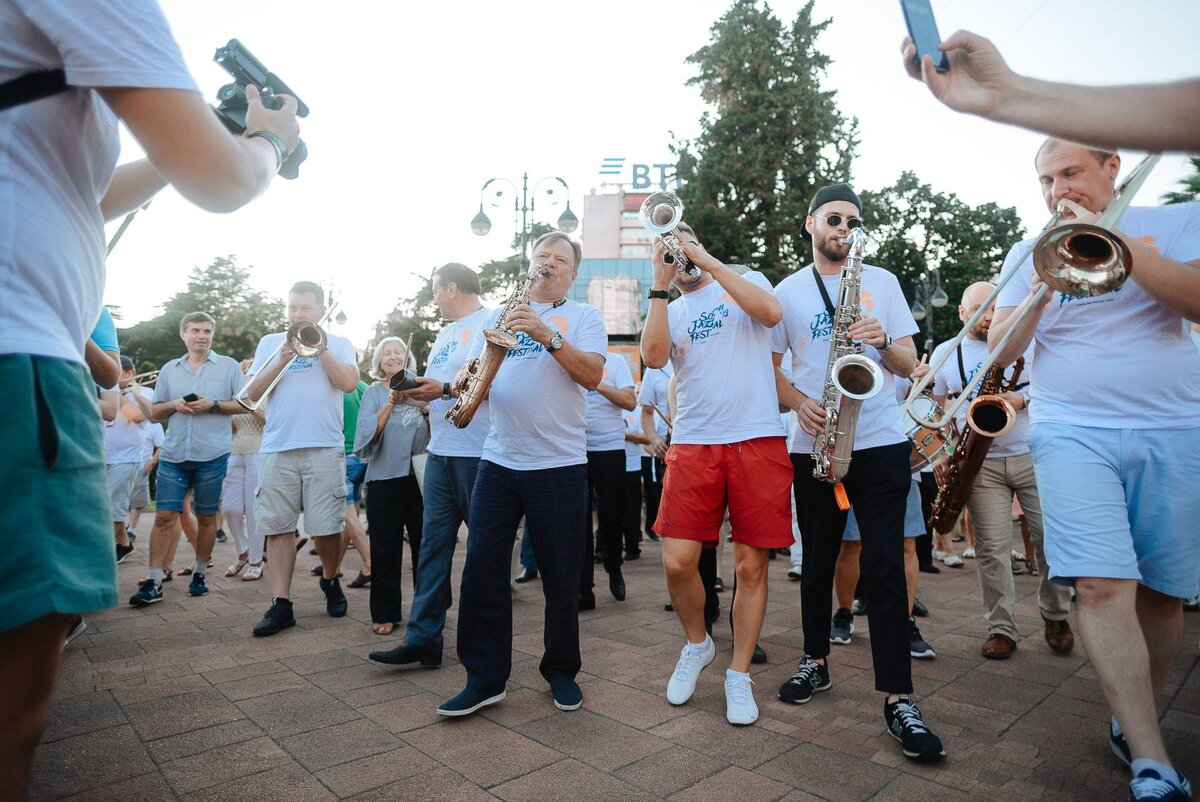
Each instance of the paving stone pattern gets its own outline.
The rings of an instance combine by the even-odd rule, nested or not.
[[[1025,637],[1013,659],[992,663],[977,655],[984,631],[973,564],[921,577],[920,597],[933,611],[919,626],[939,655],[935,661],[913,661],[917,697],[928,721],[946,744],[949,756],[936,766],[906,761],[882,724],[882,698],[873,688],[866,620],[856,617],[854,642],[831,653],[832,688],[802,707],[782,703],[775,695],[801,655],[798,584],[786,580],[787,558],[770,563],[770,602],[761,641],[770,661],[752,669],[761,717],[755,726],[735,729],[724,721],[723,671],[730,657],[727,592],[715,634],[719,653],[687,705],[675,708],[665,701],[665,685],[683,641],[674,613],[667,612],[659,544],[646,542],[642,559],[625,565],[629,599],[621,604],[609,596],[603,570],[597,565],[597,610],[581,614],[584,707],[578,712],[558,712],[537,669],[542,643],[541,582],[520,585],[514,596],[514,669],[506,701],[466,720],[438,720],[434,707],[461,688],[466,676],[454,656],[456,609],[450,611],[442,669],[395,669],[368,662],[367,652],[397,643],[401,633],[385,638],[371,634],[367,590],[349,590],[349,616],[329,619],[306,551],[300,557],[294,584],[297,626],[273,638],[253,639],[249,630],[270,604],[268,583],[223,578],[224,567],[234,560],[231,544],[219,544],[208,597],[187,598],[185,578],[165,584],[165,602],[142,610],[125,606],[88,616],[88,629],[67,651],[31,782],[32,799],[141,800],[609,800],[1013,800],[1124,799],[1129,775],[1108,751],[1105,707],[1082,643],[1070,657],[1054,656],[1042,640],[1034,577],[1017,576],[1017,620]],[[1183,647],[1168,682],[1162,723],[1169,751],[1194,782],[1200,779],[1200,615],[1188,614]],[[145,570],[145,538],[119,571],[122,596],[131,595]],[[344,581],[354,576],[360,561],[351,551]],[[733,581],[727,548],[720,573]],[[412,596],[405,565],[405,610]],[[464,548],[454,562],[457,588]]]

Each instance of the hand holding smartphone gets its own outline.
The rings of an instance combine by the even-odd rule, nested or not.
[[[194,393],[190,393],[182,397],[182,401],[190,403],[198,400],[198,395]]]
[[[909,35],[913,42],[916,50],[914,61],[919,70],[923,56],[929,55],[932,59],[935,69],[939,72],[946,72],[949,66],[947,53],[937,50],[941,40],[929,0],[899,0],[904,15]]]

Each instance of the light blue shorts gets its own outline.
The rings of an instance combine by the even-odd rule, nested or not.
[[[913,538],[924,535],[926,531],[922,513],[919,485],[918,481],[914,478],[911,484],[910,491],[907,497],[904,526],[905,538]],[[860,541],[861,537],[852,506],[848,514],[843,536],[843,541]]]
[[[1190,597],[1197,592],[1200,557],[1200,429],[1163,430],[1107,429],[1037,422],[1030,427],[1028,441],[1034,459],[1044,520],[1045,554],[1052,579],[1068,585],[1079,577],[1132,579],[1167,596]]]

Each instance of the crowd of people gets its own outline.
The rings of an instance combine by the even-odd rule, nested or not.
[[[0,565],[0,716],[0,787],[23,794],[65,641],[86,627],[85,614],[118,604],[117,565],[135,551],[133,528],[156,480],[146,573],[128,600],[137,609],[162,601],[183,532],[191,548],[187,596],[206,596],[218,532],[228,529],[238,555],[224,577],[269,583],[272,600],[252,636],[272,637],[295,625],[292,594],[297,553],[311,543],[328,616],[344,617],[350,605],[339,578],[351,543],[360,555],[374,633],[403,638],[369,658],[387,665],[441,666],[448,609],[458,601],[456,654],[465,672],[463,690],[438,706],[440,716],[466,716],[503,701],[512,666],[512,587],[539,580],[545,600],[545,650],[539,667],[558,710],[581,708],[579,615],[596,606],[595,565],[602,565],[615,602],[628,598],[622,563],[639,558],[646,539],[660,541],[666,592],[684,638],[677,664],[663,667],[662,691],[670,705],[688,704],[703,670],[716,659],[717,554],[724,539],[732,541],[732,647],[724,677],[727,722],[750,726],[759,716],[750,664],[767,659],[760,643],[770,558],[783,552],[798,583],[804,654],[776,697],[800,705],[833,686],[835,645],[851,642],[855,612],[865,614],[884,727],[910,760],[940,760],[948,751],[917,703],[910,660],[936,657],[917,629],[919,573],[963,563],[928,524],[936,494],[947,489],[944,461],[914,459],[912,424],[901,403],[931,368],[932,401],[968,400],[994,357],[1012,425],[992,442],[965,503],[981,592],[981,659],[1010,659],[1021,642],[1014,610],[1014,519],[1026,533],[1023,566],[1038,572],[1043,641],[1057,655],[1073,651],[1071,611],[1112,715],[1107,736],[1115,756],[1130,766],[1134,799],[1190,799],[1189,782],[1170,765],[1155,706],[1180,644],[1184,604],[1197,605],[1200,499],[1189,482],[1200,473],[1200,207],[1129,208],[1114,232],[1129,250],[1128,282],[1092,298],[1045,290],[1026,243],[1014,243],[993,293],[984,267],[960,301],[966,336],[938,347],[928,364],[911,339],[918,329],[894,274],[854,251],[864,203],[844,182],[815,191],[801,231],[813,258],[774,286],[761,274],[710,255],[687,222],[675,230],[693,276],[657,242],[638,361],[613,350],[598,310],[568,297],[583,255],[577,241],[553,231],[534,242],[529,297],[488,309],[475,270],[450,262],[433,274],[434,300],[444,320],[420,377],[415,353],[394,336],[375,342],[366,383],[352,342],[321,328],[328,312],[322,287],[300,280],[287,294],[288,330],[264,335],[253,356],[214,353],[219,321],[198,309],[179,321],[184,355],[158,367],[151,391],[120,351],[113,320],[103,307],[103,223],[139,206],[168,184],[206,210],[233,211],[265,191],[300,137],[292,98],[269,110],[249,87],[246,136],[229,136],[202,101],[156,3],[37,4],[0,0],[0,115],[5,131],[0,200],[0,261],[8,278],[0,312],[0,379],[14,391],[1,425],[10,454],[0,470],[25,530]],[[1195,102],[1157,114],[1098,124],[1085,110],[1127,101],[1156,110],[1181,93],[1194,99],[1196,82],[1146,91],[1069,88],[1014,76],[988,41],[962,32],[944,42],[951,70],[938,74],[904,42],[905,67],[949,107],[1051,132],[1032,160],[1047,208],[1065,221],[1091,223],[1113,202],[1122,146],[1195,147]],[[844,339],[870,364],[875,383],[848,428],[829,402],[833,347]],[[451,421],[498,326],[514,339],[468,426]],[[116,168],[118,119],[138,138],[148,158]],[[455,595],[450,568],[463,524],[468,528],[462,581]],[[835,482],[823,479],[831,433],[845,448]],[[405,620],[401,590],[406,542],[414,591]],[[511,575],[520,531],[522,569]]]

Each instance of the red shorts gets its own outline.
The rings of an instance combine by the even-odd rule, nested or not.
[[[668,452],[661,504],[654,530],[662,536],[697,541],[716,541],[728,506],[733,540],[757,548],[789,548],[794,541],[792,525],[792,489],[793,469],[784,436],[758,438],[725,445],[672,444]]]

